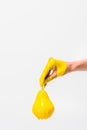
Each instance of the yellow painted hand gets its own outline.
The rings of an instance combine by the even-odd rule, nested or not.
[[[53,79],[51,72],[55,70],[56,72],[56,76],[54,77],[57,77],[62,76],[65,72],[67,67],[66,62],[61,60],[55,59],[51,57],[51,59],[50,57],[40,77],[40,86],[42,87],[46,86],[47,83]]]

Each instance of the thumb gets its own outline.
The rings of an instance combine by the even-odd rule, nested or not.
[[[57,77],[57,70],[55,69],[53,70],[51,71],[53,71],[52,74],[48,75],[47,79],[46,77],[46,82],[48,82],[52,80]]]

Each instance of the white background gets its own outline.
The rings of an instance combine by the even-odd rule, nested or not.
[[[40,88],[39,83],[39,78],[42,71],[49,57],[53,56],[53,57],[67,61],[72,61],[87,58],[87,4],[86,0],[43,0],[45,1],[37,0],[14,0],[16,1],[8,0],[1,0],[0,3],[0,130],[36,130],[34,129],[41,130],[48,130],[46,129],[55,130],[87,130],[87,72],[77,72],[65,75],[65,76],[58,78],[47,85],[46,90],[48,93],[55,106],[55,111],[52,117],[47,120],[39,120],[33,115],[31,110],[33,102],[35,98],[37,92]]]

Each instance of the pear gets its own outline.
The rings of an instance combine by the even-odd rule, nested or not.
[[[36,96],[36,98],[32,107],[32,111],[35,116],[39,119],[47,119],[48,118],[53,114],[54,110],[54,106],[47,93],[42,87],[38,92]]]

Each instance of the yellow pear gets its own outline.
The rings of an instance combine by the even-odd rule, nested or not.
[[[54,106],[47,93],[42,87],[41,90],[38,91],[36,98],[32,107],[32,111],[35,116],[39,119],[46,119],[50,117],[54,111]]]

